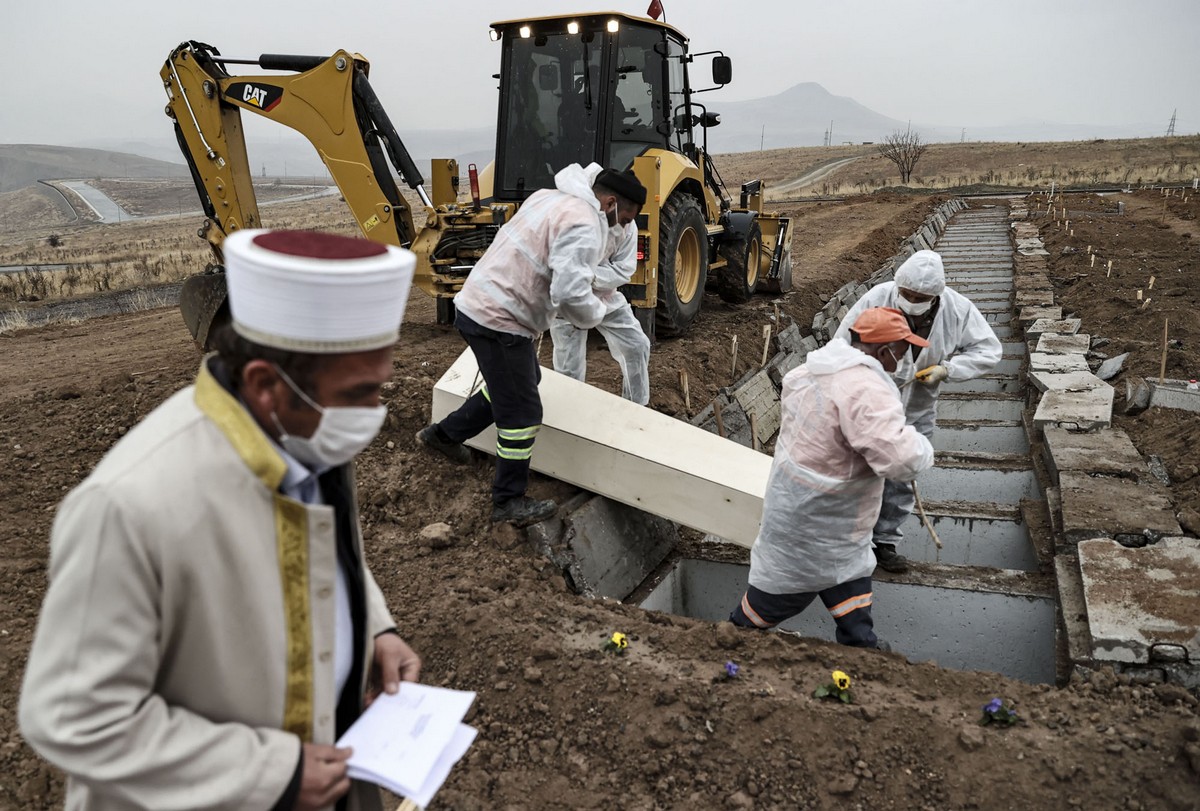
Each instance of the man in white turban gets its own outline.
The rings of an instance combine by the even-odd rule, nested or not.
[[[224,242],[232,323],[217,328],[215,354],[205,358],[195,383],[172,396],[119,441],[60,506],[51,536],[50,581],[25,675],[18,720],[27,742],[68,775],[66,806],[73,809],[196,808],[379,809],[379,791],[347,777],[348,750],[333,745],[379,691],[395,692],[402,680],[417,680],[421,661],[398,633],[381,592],[364,562],[352,460],[378,433],[387,411],[379,396],[388,378],[415,262],[407,250],[316,232],[238,231]]]

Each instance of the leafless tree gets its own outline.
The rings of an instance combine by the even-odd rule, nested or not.
[[[896,164],[901,176],[901,182],[907,184],[917,163],[928,147],[927,143],[923,143],[919,134],[910,130],[903,131],[897,130],[890,135],[885,137],[881,143],[877,145],[878,152],[886,158]]]

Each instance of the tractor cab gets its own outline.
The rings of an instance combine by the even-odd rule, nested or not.
[[[495,200],[522,201],[537,189],[552,188],[555,173],[571,163],[586,165],[591,162],[618,169],[631,168],[636,157],[655,147],[687,155],[694,151],[693,127],[714,122],[693,116],[687,69],[687,38],[671,26],[653,20],[611,13],[505,21],[492,24],[490,36],[502,44],[497,142],[492,192]],[[714,75],[722,68],[728,73],[728,59],[722,56],[714,62]]]

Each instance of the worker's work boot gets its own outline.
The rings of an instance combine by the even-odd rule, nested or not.
[[[874,548],[878,567],[888,572],[897,573],[907,572],[909,568],[909,563],[906,557],[896,552],[895,545],[888,543],[879,543]]]
[[[518,527],[526,527],[530,525],[549,518],[557,512],[557,504],[552,500],[540,500],[532,499],[526,496],[520,496],[504,503],[493,507],[492,518],[492,524],[508,522]]]
[[[471,460],[470,452],[467,447],[460,443],[442,439],[439,435],[436,425],[431,424],[417,432],[416,437],[418,443],[428,448],[439,452],[455,463],[462,465],[468,464]]]

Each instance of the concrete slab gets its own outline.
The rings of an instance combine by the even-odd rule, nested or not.
[[[679,539],[677,527],[671,521],[599,496],[566,515],[564,537],[575,558],[572,575],[584,581],[574,584],[584,594],[623,599],[651,574],[665,559]]]
[[[708,532],[749,547],[757,534],[772,458],[683,422],[544,368],[539,388],[544,408],[543,422],[531,457],[534,470],[704,532]],[[459,406],[481,383],[473,354],[466,349],[434,386],[431,413],[435,422]],[[492,427],[465,443],[486,453],[495,454],[496,434]]]
[[[753,431],[755,435],[756,448],[760,448],[766,445],[780,428],[781,410],[779,394],[770,378],[768,370],[764,369],[754,376],[747,382],[732,393],[748,417],[753,417]]]
[[[1087,618],[1087,611],[1082,578],[1077,555],[1055,555],[1054,564],[1061,614],[1066,635],[1068,657],[1072,663],[1091,661],[1092,657],[1091,644],[1091,634]]]
[[[1061,307],[1055,306],[1032,305],[1030,306],[1021,306],[1019,312],[1019,319],[1022,324],[1028,324],[1042,319],[1059,320],[1062,318],[1062,311]]]
[[[1029,368],[1030,372],[1061,374],[1073,372],[1081,372],[1090,373],[1090,368],[1085,355],[1077,353],[1063,354],[1055,354],[1039,352],[1032,352],[1029,356]]]
[[[1200,593],[1200,542],[1189,538],[1171,537],[1151,546],[1137,549],[1125,548],[1110,540],[1087,540],[1079,543],[1079,558],[1093,653],[1097,660],[1133,663],[1187,660],[1193,662],[1200,660],[1200,619],[1196,595]]]
[[[1167,491],[1155,481],[1137,482],[1130,479],[1107,476],[1094,476],[1079,472],[1060,471],[1059,480],[1063,537],[1069,542],[1076,542],[1090,538],[1107,537],[1129,544],[1143,545],[1149,540],[1181,534]]]
[[[1095,372],[1097,376],[1106,381],[1116,376],[1121,370],[1130,353],[1123,353],[1104,361]]]
[[[1020,307],[1029,306],[1049,306],[1054,304],[1055,298],[1054,294],[1052,290],[1045,289],[1023,290],[1018,288],[1013,294],[1013,300],[1014,306]]]
[[[1042,334],[1037,338],[1036,351],[1047,353],[1086,353],[1090,348],[1091,335],[1079,333],[1067,335],[1051,332],[1047,332]]]
[[[1085,390],[1050,390],[1043,395],[1033,416],[1034,429],[1043,429],[1047,426],[1058,425],[1084,431],[1107,427],[1111,425],[1114,390],[1106,384],[1103,388],[1097,388]]]
[[[1078,333],[1081,326],[1081,320],[1077,318],[1059,320],[1047,319],[1040,319],[1031,323],[1025,330],[1027,339],[1037,338],[1046,333],[1068,334],[1067,335]]]
[[[1148,466],[1126,433],[1117,427],[1084,433],[1070,431],[1054,426],[1047,426],[1043,431],[1043,455],[1051,478],[1057,485],[1061,472],[1073,472],[1087,474],[1103,474],[1116,477],[1128,476],[1138,481],[1146,481],[1150,475]]]
[[[1196,412],[1200,412],[1200,391],[1189,390],[1187,381],[1167,379],[1161,384],[1152,379],[1147,379],[1150,390],[1150,405],[1155,406]]]
[[[1041,392],[1054,391],[1086,391],[1107,388],[1111,390],[1111,386],[1090,372],[1068,372],[1064,373],[1036,372],[1031,371],[1030,378],[1036,389]]]

